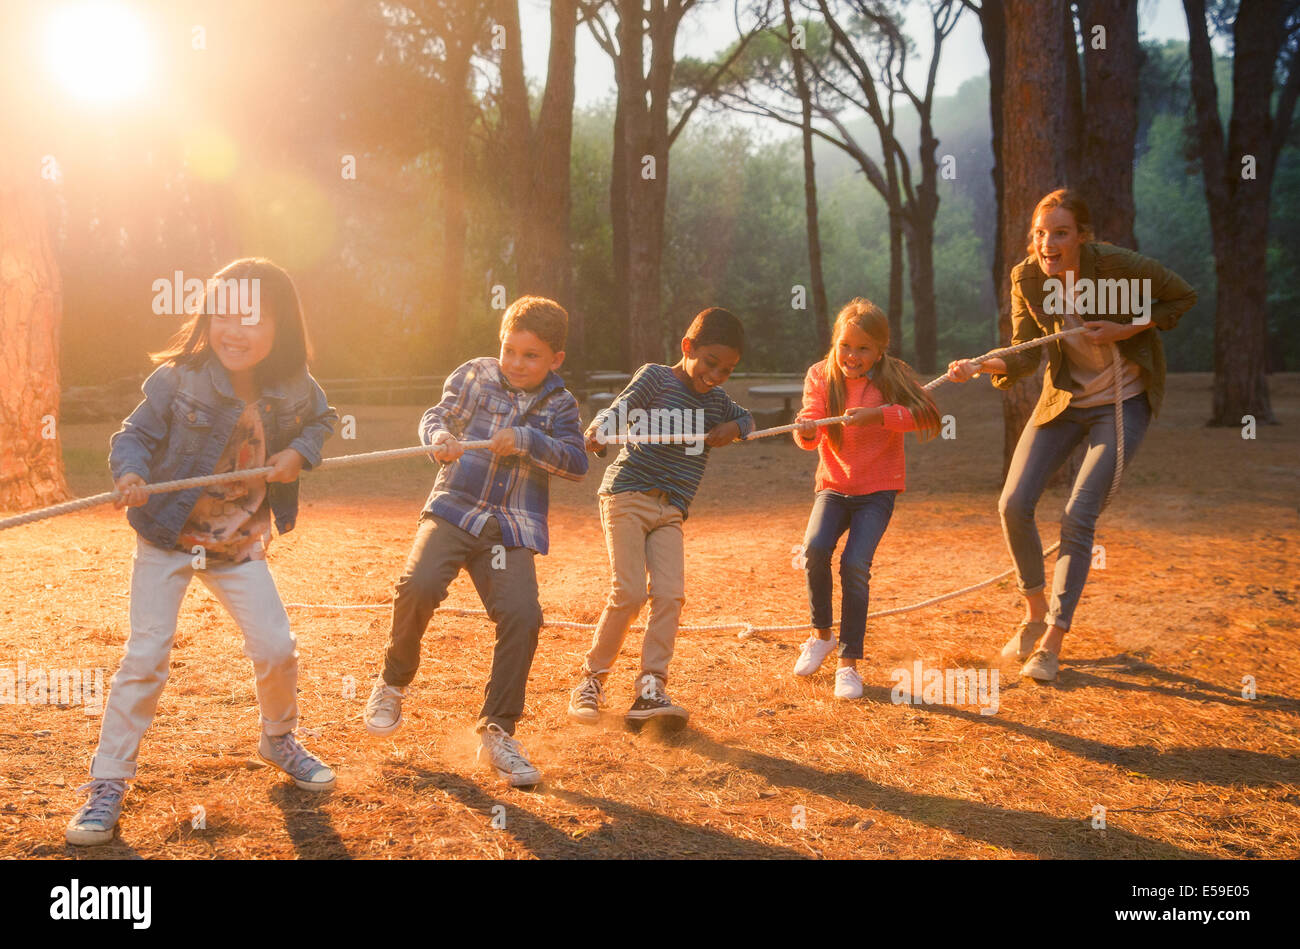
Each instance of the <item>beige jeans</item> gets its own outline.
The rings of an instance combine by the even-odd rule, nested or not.
[[[648,598],[651,603],[641,655],[641,674],[651,673],[666,684],[667,668],[673,655],[680,614],[684,601],[684,548],[681,510],[669,503],[663,491],[599,494],[600,513],[613,575],[611,590],[595,632],[592,645],[584,661],[584,672],[605,677],[615,661],[630,627]]]
[[[196,569],[189,553],[158,548],[138,538],[131,579],[130,632],[122,662],[111,683],[97,750],[90,769],[92,778],[134,778],[139,744],[153,719],[169,670],[179,611],[191,579],[197,576],[233,617],[244,635],[244,654],[252,660],[263,731],[272,736],[293,732],[297,723],[297,650],[287,615],[265,560],[254,560],[237,565],[209,563],[204,570]]]

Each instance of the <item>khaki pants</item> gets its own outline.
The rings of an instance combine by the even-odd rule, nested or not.
[[[666,684],[667,668],[673,655],[680,615],[684,600],[684,551],[681,510],[669,503],[665,492],[657,491],[599,495],[601,519],[612,569],[612,588],[593,638],[592,646],[584,661],[584,671],[604,678],[614,664],[629,629],[647,598],[651,601],[641,657],[641,674],[650,673]]]

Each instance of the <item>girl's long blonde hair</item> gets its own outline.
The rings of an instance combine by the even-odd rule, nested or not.
[[[827,383],[827,418],[844,414],[847,397],[847,386],[836,357],[837,349],[842,335],[849,325],[855,326],[876,341],[883,354],[875,370],[874,383],[881,391],[887,403],[899,405],[909,410],[918,423],[918,434],[925,441],[939,433],[940,421],[936,405],[919,383],[908,365],[887,352],[890,339],[888,318],[880,308],[865,298],[858,297],[851,300],[838,312],[833,329],[831,347],[824,364]],[[843,424],[827,426],[827,436],[835,447],[841,446]]]

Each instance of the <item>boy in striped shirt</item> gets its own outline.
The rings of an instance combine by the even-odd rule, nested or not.
[[[366,730],[375,735],[388,735],[400,726],[402,701],[419,665],[421,641],[432,614],[463,567],[497,627],[492,664],[477,727],[481,741],[480,754],[511,786],[532,786],[541,778],[513,737],[515,724],[523,711],[526,685],[542,622],[533,557],[548,553],[548,486],[551,475],[579,481],[589,469],[576,400],[556,372],[563,362],[568,316],[558,302],[526,295],[513,302],[502,318],[500,356],[473,358],[447,377],[441,401],[423,415],[418,434],[442,466],[422,514],[405,571],[396,584],[390,637],[381,680],[376,682],[365,711]],[[466,452],[460,440],[489,440],[489,449]]]
[[[703,474],[709,449],[749,435],[755,426],[749,412],[732,401],[720,387],[741,359],[744,341],[741,322],[727,310],[711,307],[696,316],[681,343],[682,358],[676,365],[644,364],[618,398],[595,418],[586,431],[587,448],[603,453],[604,439],[618,435],[681,435],[677,443],[627,443],[607,469],[599,492],[600,516],[612,567],[612,588],[569,703],[569,716],[586,723],[597,722],[605,701],[604,684],[630,627],[647,598],[647,573],[650,606],[637,683],[637,697],[625,718],[634,726],[656,717],[671,727],[683,727],[689,713],[669,699],[665,688],[684,598],[684,552],[682,526]]]

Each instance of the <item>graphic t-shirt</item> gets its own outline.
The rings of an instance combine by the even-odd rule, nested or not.
[[[190,554],[196,545],[203,547],[205,559],[237,564],[265,558],[271,535],[271,519],[265,480],[258,478],[206,486],[178,537],[177,549]],[[216,474],[264,466],[267,458],[264,432],[257,402],[248,403],[237,423],[212,473]]]

